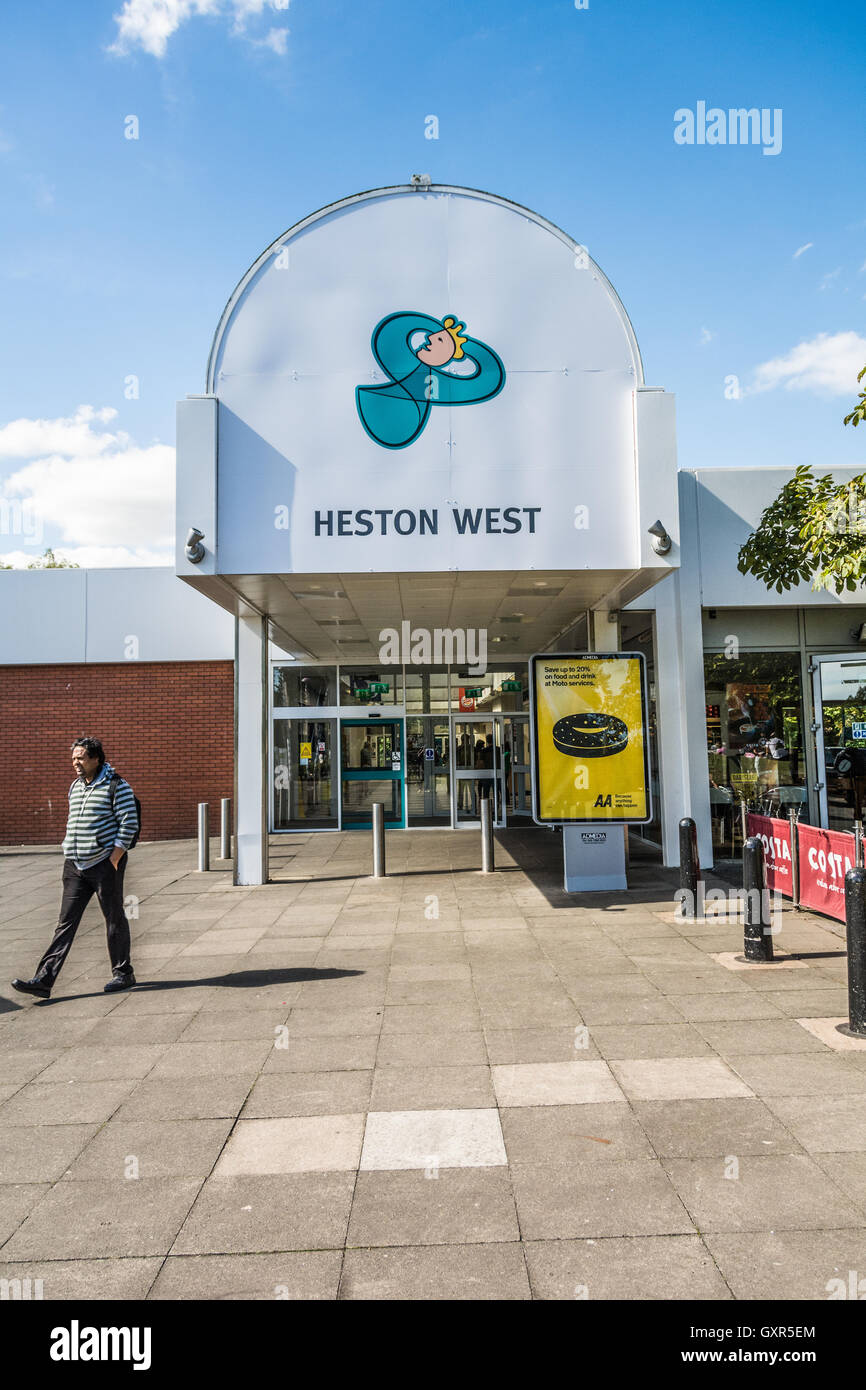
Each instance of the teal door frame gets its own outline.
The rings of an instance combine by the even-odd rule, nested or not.
[[[394,829],[406,827],[405,767],[405,721],[402,716],[386,717],[380,718],[340,718],[338,733],[340,760],[341,806],[341,825],[342,821],[342,783],[354,781],[399,781],[399,818],[389,817],[386,812],[385,827]],[[379,769],[344,769],[342,765],[342,742],[341,733],[343,727],[358,727],[375,728],[395,724],[400,726],[400,767],[398,771]],[[349,830],[372,829],[372,821],[354,821],[349,825],[342,824],[342,828]]]

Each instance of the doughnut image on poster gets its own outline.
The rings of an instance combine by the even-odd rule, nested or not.
[[[533,752],[533,818],[540,824],[603,821],[607,823],[647,823],[652,817],[650,787],[645,663],[642,655],[629,653],[603,654],[573,653],[531,657],[530,670]]]

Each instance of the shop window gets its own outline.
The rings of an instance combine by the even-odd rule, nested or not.
[[[466,669],[451,668],[451,708],[456,713],[521,712],[528,707],[528,663],[515,663],[504,669],[495,669],[476,677]]]
[[[340,705],[350,707],[380,705],[386,706],[403,703],[403,689],[402,668],[352,667],[340,666]]]
[[[407,713],[446,713],[449,708],[449,680],[447,668],[443,667],[439,669],[412,667],[407,667],[405,673],[405,703]]]
[[[275,708],[318,706],[323,707],[336,705],[336,671],[334,667],[322,666],[281,666],[273,666],[273,703]]]
[[[711,809],[715,842],[721,847],[739,836],[739,803],[744,801],[749,808],[784,817],[793,807],[804,821],[809,819],[799,655],[793,652],[743,654],[738,660],[729,660],[722,654],[707,654],[704,661],[707,740]]]

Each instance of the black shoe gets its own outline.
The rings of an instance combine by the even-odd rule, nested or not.
[[[28,980],[16,979],[11,980],[12,987],[20,992],[33,995],[44,998],[49,998],[51,993],[51,987],[44,982],[44,979],[36,978]]]
[[[104,987],[104,992],[109,993],[116,992],[128,989],[136,985],[136,980],[133,972],[128,975],[115,975]]]

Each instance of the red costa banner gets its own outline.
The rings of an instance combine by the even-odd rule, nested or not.
[[[800,823],[798,827],[800,898],[800,905],[840,920],[845,921],[845,873],[855,866],[855,842],[852,834],[821,829]]]
[[[793,897],[791,841],[790,836],[790,822],[786,819],[780,819],[749,813],[747,817],[747,832],[749,836],[758,836],[763,843],[767,877],[767,886],[770,891],[776,891],[787,897]]]

